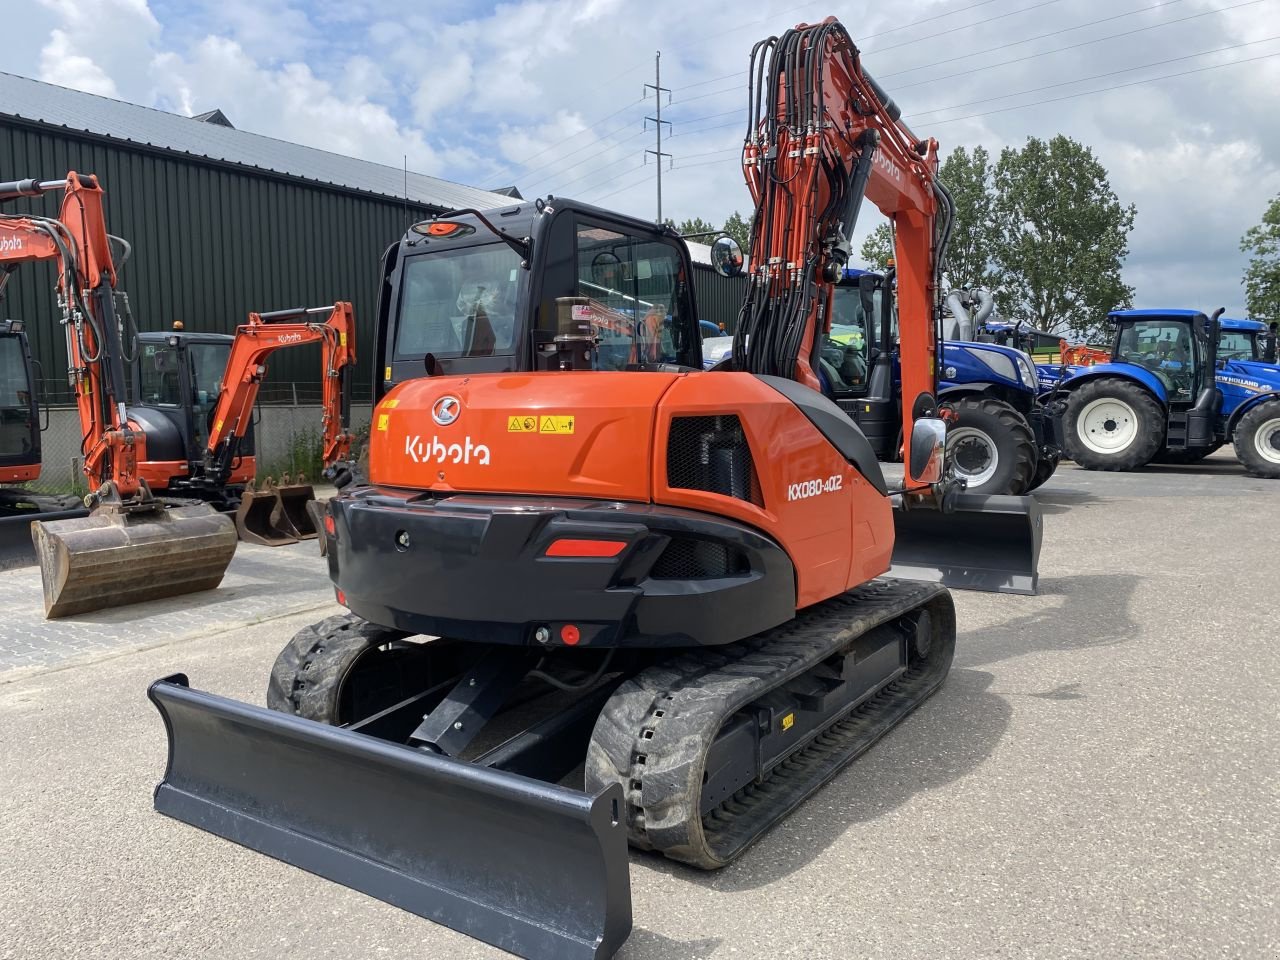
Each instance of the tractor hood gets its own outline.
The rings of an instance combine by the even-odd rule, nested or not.
[[[376,485],[446,492],[539,494],[648,502],[651,498],[652,452],[656,408],[679,375],[662,373],[552,372],[415,379],[398,385],[375,408],[370,434],[370,480]]]
[[[1233,386],[1241,388],[1247,393],[1260,394],[1280,390],[1280,366],[1259,361],[1231,360],[1217,370],[1216,379],[1220,386]]]
[[[1038,392],[1039,379],[1034,365],[1028,355],[1011,347],[985,343],[945,341],[943,346],[940,375],[944,385],[990,382],[1000,383],[1019,390]]]

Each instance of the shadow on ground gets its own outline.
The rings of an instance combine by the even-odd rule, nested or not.
[[[1042,488],[1032,494],[1044,514],[1059,514],[1084,506],[1109,502],[1108,499],[1086,491],[1064,489]]]
[[[1126,642],[1138,634],[1141,628],[1129,613],[1134,592],[1141,579],[1137,574],[1107,574],[1045,579],[1041,581],[1040,596],[1061,596],[1064,603],[959,635],[957,642],[957,661],[966,667],[989,666],[1015,657],[1038,652],[1069,652],[1094,649]]]
[[[621,949],[614,955],[619,960],[644,960],[701,960],[712,957],[721,944],[721,939],[706,939],[686,941],[678,941],[638,926],[632,930],[628,939]]]
[[[994,675],[976,670],[953,670],[940,690],[896,728],[769,831],[735,863],[715,873],[704,873],[651,854],[633,853],[633,861],[658,872],[720,892],[736,892],[764,887],[805,867],[855,826],[882,816],[909,801],[915,794],[942,787],[972,773],[995,749],[1010,724],[1012,710],[1005,698],[989,692]]]

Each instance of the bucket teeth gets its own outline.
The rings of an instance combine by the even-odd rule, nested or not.
[[[41,571],[46,617],[50,619],[106,608],[213,589],[219,585],[236,549],[235,527],[229,519],[204,503],[132,513],[98,511],[86,517],[34,523],[30,527]]]
[[[252,483],[246,486],[235,515],[235,529],[240,539],[250,543],[268,546],[279,546],[298,542],[296,531],[281,529],[273,520],[283,514],[278,492],[268,477],[261,490],[255,489]]]

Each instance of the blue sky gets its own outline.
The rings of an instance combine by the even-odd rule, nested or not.
[[[506,3],[423,0],[416,4],[367,0],[0,0],[7,28],[0,70],[185,114],[220,107],[239,128],[387,163],[486,188],[515,183],[527,195],[566,193],[649,217],[656,212],[651,123],[654,101],[641,95],[661,49],[672,162],[664,172],[664,215],[719,220],[751,205],[738,168],[748,51],[755,41],[801,20],[839,15],[864,50],[867,66],[899,100],[914,128],[950,146],[983,144],[992,151],[1063,132],[1094,147],[1122,200],[1139,206],[1125,277],[1136,289],[1138,305],[1242,309],[1240,237],[1280,186],[1280,0],[903,0],[875,2],[696,4],[674,0],[532,0]],[[859,223],[866,233],[879,219],[868,212]]]

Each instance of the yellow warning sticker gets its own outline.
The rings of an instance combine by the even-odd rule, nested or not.
[[[544,415],[539,418],[538,432],[542,434],[553,434],[570,435],[574,433],[575,416],[571,415]]]
[[[215,422],[214,429],[214,433],[221,433],[223,428],[224,420],[220,419]]]
[[[390,366],[386,366],[384,373],[384,381],[388,382],[392,380],[392,369]]]
[[[387,432],[389,420],[389,415],[384,413],[385,414],[379,414],[378,418],[377,429],[380,432]]]
[[[339,340],[340,346],[345,347],[347,344],[347,336],[345,332],[340,332],[339,336]]]
[[[383,402],[382,406],[386,409],[395,409],[398,405],[398,398],[392,398]]]
[[[537,432],[538,428],[538,424],[537,417],[530,415],[512,415],[508,417],[508,432],[521,433],[530,433]]]
[[[795,718],[794,713],[789,713],[781,718],[781,727],[782,731],[788,731],[794,724],[794,720]]]

